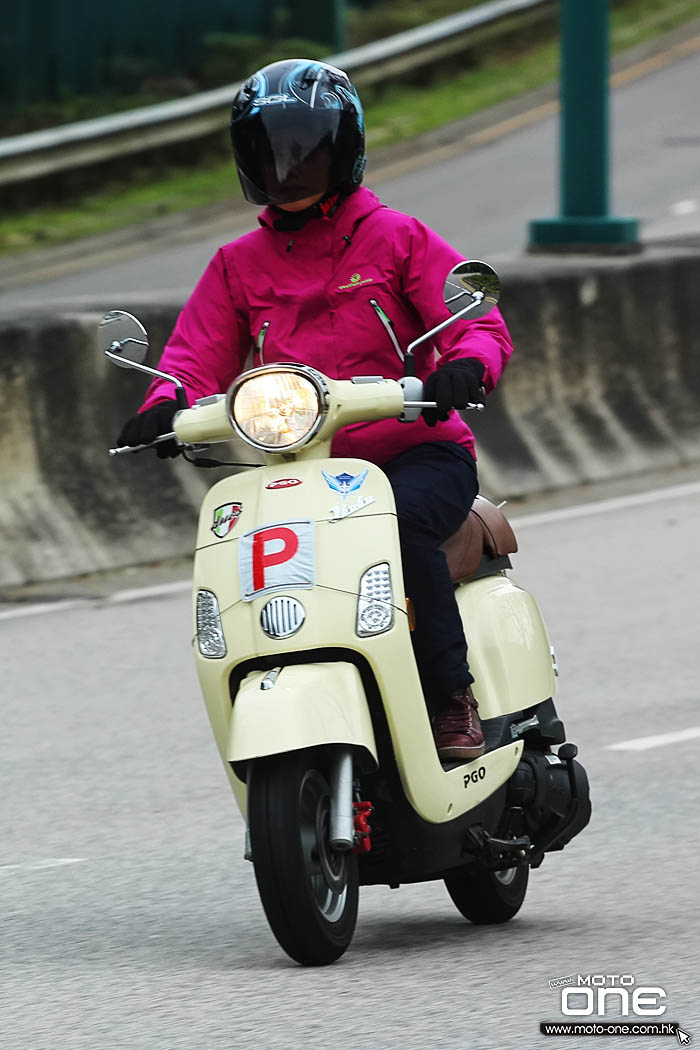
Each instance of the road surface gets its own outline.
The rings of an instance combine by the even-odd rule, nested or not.
[[[84,598],[73,606],[18,604],[0,612],[4,707],[1,778],[3,854],[0,870],[0,995],[3,1045],[10,1050],[230,1050],[320,1050],[341,1044],[361,1050],[518,1050],[591,1047],[590,1039],[548,1039],[538,1033],[540,1021],[562,1021],[559,992],[547,982],[571,974],[626,974],[666,992],[666,1018],[700,1039],[698,911],[698,765],[700,746],[698,699],[698,572],[695,549],[700,528],[700,473],[689,474],[680,490],[555,511],[520,523],[515,577],[538,596],[561,667],[559,708],[591,779],[594,816],[588,829],[534,873],[521,915],[502,928],[476,928],[460,918],[440,884],[363,889],[357,934],[346,956],[332,968],[306,971],[289,962],[270,934],[258,901],[252,868],[243,858],[243,830],[211,737],[191,660],[189,596],[184,589],[122,601]],[[641,750],[611,749],[616,745],[669,733],[681,735]],[[660,1036],[624,1045],[671,1047]]]

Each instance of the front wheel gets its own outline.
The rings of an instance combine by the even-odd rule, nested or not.
[[[254,761],[248,779],[248,816],[253,862],[259,893],[268,922],[276,939],[289,956],[303,965],[327,965],[340,957],[350,944],[356,924],[359,897],[357,859],[354,854],[331,850],[329,843],[330,791],[326,773],[318,752],[303,750]]]
[[[511,868],[504,871],[480,871],[468,874],[463,868],[445,877],[445,883],[448,893],[458,909],[467,919],[476,924],[495,924],[507,921],[518,912],[525,898],[529,876],[529,867],[525,865]]]

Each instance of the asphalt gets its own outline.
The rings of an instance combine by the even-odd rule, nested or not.
[[[243,830],[211,737],[191,660],[188,593],[114,604],[106,600],[2,621],[4,708],[0,794],[3,799],[0,934],[3,1045],[10,1050],[125,1048],[132,1050],[217,1050],[230,1047],[316,1050],[343,1039],[360,1050],[529,1048],[560,1045],[539,1035],[540,1021],[563,1020],[559,995],[547,982],[568,974],[627,974],[666,991],[667,1018],[700,1035],[697,868],[700,861],[697,809],[698,738],[637,752],[610,750],[609,745],[648,735],[698,726],[697,653],[697,571],[692,554],[700,526],[700,472],[686,473],[684,495],[603,510],[588,502],[584,516],[550,517],[529,526],[522,510],[514,577],[536,594],[555,645],[561,671],[558,707],[591,778],[594,815],[588,830],[534,873],[521,915],[503,928],[477,928],[461,920],[440,884],[363,890],[357,934],[347,955],[331,969],[303,971],[285,957],[269,932],[258,900],[251,866],[243,860]],[[584,1050],[589,1040],[566,1038],[563,1047]]]

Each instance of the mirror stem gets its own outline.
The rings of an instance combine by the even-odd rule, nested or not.
[[[175,399],[179,409],[186,409],[189,407],[185,390],[181,380],[175,376],[139,363],[130,361],[121,357],[107,348],[103,354],[120,366],[140,371],[146,374],[164,379],[173,383],[176,389]]]
[[[480,305],[484,297],[483,292],[479,291],[473,293],[471,303],[463,309],[451,316],[431,330],[412,342],[407,349],[405,358],[412,357],[414,348],[419,345],[438,334],[447,327],[464,316],[471,310]]]

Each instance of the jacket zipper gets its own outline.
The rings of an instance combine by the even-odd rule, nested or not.
[[[260,364],[263,365],[264,361],[263,352],[264,344],[268,330],[270,326],[270,321],[265,321],[261,328],[256,341],[256,349],[260,356]]]
[[[387,333],[392,344],[400,360],[404,361],[404,356],[394,330],[394,324],[375,299],[370,299],[369,301],[377,317]]]

